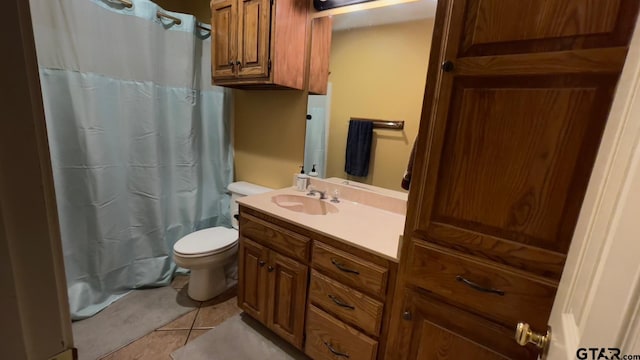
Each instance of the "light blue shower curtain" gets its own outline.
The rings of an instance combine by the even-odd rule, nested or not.
[[[230,139],[229,96],[225,89],[210,86],[210,40],[205,32],[198,30],[192,16],[166,12],[181,19],[181,25],[155,17],[159,7],[147,0],[133,0],[134,8],[128,9],[107,0],[32,0],[31,4],[61,230],[66,273],[72,317],[78,320],[92,315],[134,288],[168,284],[175,269],[171,256],[173,244],[181,237],[197,229],[219,225],[230,225],[229,200],[226,187],[232,179],[233,157]]]

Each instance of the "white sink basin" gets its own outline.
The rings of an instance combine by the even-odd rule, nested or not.
[[[281,207],[296,212],[311,215],[325,215],[338,212],[338,208],[332,204],[325,201],[322,201],[317,198],[300,195],[280,194],[272,197],[272,202]]]

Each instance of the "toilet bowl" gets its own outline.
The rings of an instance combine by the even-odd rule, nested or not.
[[[240,197],[267,192],[273,190],[245,182],[236,182],[230,184],[228,188],[232,195],[230,203],[230,209],[232,217],[232,228],[222,227],[216,227],[199,230],[185,236],[175,243],[173,249],[173,259],[178,266],[191,270],[187,293],[189,297],[197,301],[206,301],[225,291],[231,285],[227,282],[225,267],[232,265],[236,265],[238,248],[238,221],[232,216],[238,214],[238,206],[235,200]]]
[[[189,297],[198,301],[204,301],[212,298],[226,290],[227,284],[224,267],[235,260],[238,248],[238,230],[221,227],[214,227],[193,232],[179,240],[174,246],[174,260],[177,265],[191,270],[188,288]]]

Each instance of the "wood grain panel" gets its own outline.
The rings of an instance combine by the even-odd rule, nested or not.
[[[212,66],[213,74],[213,80],[234,78],[235,75],[233,63],[236,59],[236,25],[234,13],[236,5],[235,0],[229,0],[216,3],[212,5],[212,27],[213,31],[211,51],[212,51]]]
[[[242,20],[243,28],[243,44],[242,42],[243,54],[242,61],[245,66],[259,62],[259,35],[260,9],[260,4],[256,2],[248,2],[243,8],[244,11]]]
[[[407,274],[407,280],[413,284],[473,311],[510,327],[525,319],[535,328],[545,328],[551,308],[557,287],[557,283],[552,283],[543,279],[530,277],[475,260],[473,258],[461,256],[426,243],[414,241],[411,254],[408,260],[411,269]],[[486,289],[495,289],[503,291],[503,295],[481,291],[466,284],[458,278],[460,276]]]
[[[309,296],[310,302],[332,314],[353,326],[360,329],[369,334],[378,337],[380,330],[383,312],[384,304],[348,287],[330,279],[314,270],[312,270],[309,291]]]
[[[270,308],[268,326],[278,335],[298,348],[302,350],[308,275],[308,267],[273,251],[271,252],[268,271],[271,273],[269,278],[271,293],[269,297],[269,303],[268,307]]]
[[[272,42],[273,78],[274,82],[281,85],[296,89],[303,89],[304,87],[306,45],[308,21],[308,12],[311,1],[287,0],[276,0],[273,11],[274,11],[273,39],[277,40]]]
[[[411,350],[411,354],[415,353],[416,357],[410,356],[410,358],[421,359],[429,359],[431,354],[440,354],[444,355],[439,359],[457,359],[468,358],[472,356],[474,360],[486,360],[507,359],[507,358],[491,350],[469,341],[460,335],[426,321],[424,321],[420,330],[422,338],[420,340],[422,345]]]
[[[238,306],[254,318],[267,325],[268,315],[267,307],[268,285],[268,279],[265,265],[268,260],[269,254],[268,249],[248,239],[240,237],[239,255],[238,278]]]
[[[378,298],[384,298],[386,291],[388,270],[319,242],[314,242],[312,260],[312,266],[345,284],[365,292]]]
[[[400,349],[406,349],[406,354],[401,358],[409,360],[438,359],[485,359],[489,360],[500,359],[537,359],[537,351],[530,346],[524,347],[517,345],[513,339],[513,329],[504,327],[455,307],[448,305],[430,297],[422,295],[405,288],[405,301],[402,308],[410,315],[410,320],[402,320],[402,327],[399,336],[403,340]],[[400,358],[395,355],[391,359]],[[398,348],[393,354],[398,354]]]
[[[268,62],[270,54],[269,44],[271,23],[270,20],[270,0],[238,0],[241,2],[238,8],[238,58],[239,62],[237,72],[238,78],[257,78],[269,76],[268,67]]]
[[[617,73],[621,71],[624,64],[624,60],[627,49],[623,47],[613,47],[615,48],[603,49],[576,50],[557,52],[529,54],[521,54],[494,56],[472,57],[458,59],[455,63],[455,74],[461,76],[494,76],[517,75],[590,73]]]
[[[332,36],[332,28],[333,18],[328,16],[326,17],[316,18],[312,20],[311,29],[311,36],[309,68],[309,84],[308,89],[310,94],[321,95],[326,95],[328,82],[330,53]]]
[[[453,110],[444,145],[434,204],[433,221],[471,230],[479,230],[483,233],[552,250],[565,250],[571,238],[558,238],[570,193],[579,189],[571,189],[575,165],[579,160],[582,142],[589,125],[588,120],[595,110],[597,89],[585,86],[580,88],[503,88],[494,81],[495,88],[472,88],[461,85],[454,90],[453,100],[461,105]]]
[[[513,53],[526,53],[621,46],[628,44],[640,2],[615,0],[608,1],[592,0],[525,0],[521,1],[501,0],[467,0],[457,2],[455,6],[464,14],[464,29],[461,39],[459,56],[477,56]]]
[[[477,20],[472,34],[473,44],[535,39],[604,33],[613,31],[620,6],[620,0],[548,0],[544,1],[538,0],[479,0],[477,10]]]
[[[305,353],[315,360],[341,360],[347,358],[350,360],[376,360],[377,342],[345,324],[310,304],[307,314]],[[337,356],[328,348],[330,347],[337,351],[347,356]]]
[[[242,214],[240,218],[240,229],[241,235],[271,248],[283,254],[306,263],[309,259],[310,247],[310,239],[307,237],[270,223],[247,214]]]
[[[418,231],[414,234],[422,239],[439,245],[448,247],[454,250],[501,264],[524,270],[534,274],[556,280],[560,279],[566,258],[566,254],[542,249],[524,244],[513,242],[460,228],[447,224],[432,222],[426,232]]]

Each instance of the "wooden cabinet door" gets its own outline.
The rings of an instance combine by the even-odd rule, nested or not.
[[[331,48],[332,30],[333,18],[329,16],[312,19],[311,28],[309,71],[309,80],[308,89],[310,94],[326,95],[328,85],[330,52]]]
[[[269,249],[246,238],[242,237],[240,240],[239,257],[238,306],[254,318],[267,325],[268,319],[268,274],[267,263],[269,259]]]
[[[510,359],[537,359],[537,350],[531,346],[525,347],[520,347],[511,339],[513,330],[500,326],[483,318],[409,290],[405,290],[404,305],[405,312],[401,328],[401,337],[402,347],[405,351],[405,359],[417,360],[462,359],[487,360]]]
[[[214,80],[221,79],[235,78],[235,64],[237,57],[237,4],[236,0],[213,1],[211,6],[212,18],[212,44],[211,48],[212,54],[211,58],[212,64],[212,76]]]
[[[237,74],[239,78],[245,78],[268,77],[269,73],[268,63],[270,51],[271,9],[271,5],[270,0],[239,0],[238,15],[238,55],[236,64],[237,68]]]
[[[268,271],[270,272],[269,281],[270,285],[269,308],[269,315],[268,326],[277,334],[297,347],[302,348],[308,275],[308,267],[274,251],[271,251]]]

